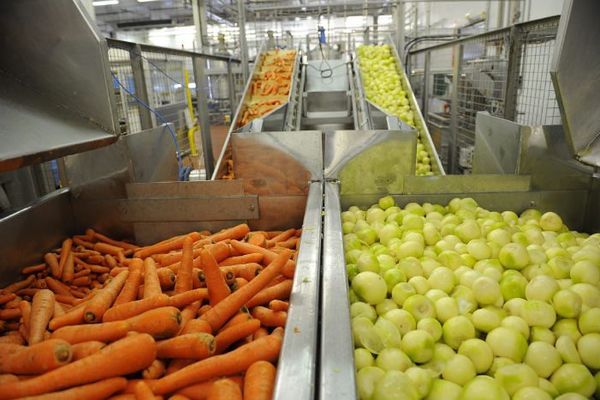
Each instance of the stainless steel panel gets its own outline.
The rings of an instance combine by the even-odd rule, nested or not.
[[[307,62],[307,68],[305,93],[315,92],[340,91],[345,91],[349,90],[349,81],[345,66],[347,62],[345,59],[338,59],[334,60],[311,60]]]
[[[317,342],[319,327],[319,285],[321,256],[322,196],[322,185],[319,181],[310,185],[304,218],[294,281],[292,289],[284,339],[279,361],[274,394],[274,399],[297,400],[305,400],[314,399],[316,390],[315,384],[317,365]]]
[[[600,15],[600,2],[593,0],[565,0],[557,34],[556,47],[551,74],[560,108],[567,139],[572,151],[580,161],[590,165],[600,166],[600,103],[600,80],[598,74],[598,66],[600,62],[600,52],[598,52],[598,42],[600,38],[600,24],[598,24],[598,15]]]
[[[295,196],[267,195],[260,195],[258,199],[259,218],[254,220],[249,220],[248,223],[253,230],[276,230],[287,229],[301,225],[304,217],[304,212],[307,202],[307,195]]]
[[[133,167],[134,177],[134,182],[176,181],[178,178],[178,166],[175,145],[166,124],[158,127],[123,136],[129,150],[130,161]]]
[[[75,233],[73,216],[71,211],[70,194],[68,189],[63,189],[47,195],[37,200],[28,206],[0,220],[0,288],[7,284],[19,280],[20,268],[38,263],[45,252],[59,245],[64,238]]]
[[[279,194],[305,195],[308,191],[308,185],[311,180],[320,180],[322,176],[322,146],[321,131],[304,131],[300,133],[280,132],[243,133],[232,133],[232,152],[236,179],[243,180],[246,193],[261,194]]]
[[[439,194],[462,193],[460,194],[483,192],[496,193],[507,192],[526,191],[530,190],[531,184],[531,177],[528,175],[448,175],[446,176],[433,176],[425,177],[409,176],[405,177],[403,194]]]
[[[221,180],[217,181],[200,181],[178,182],[133,183],[126,185],[127,197],[131,199],[136,198],[154,198],[163,196],[178,197],[209,196],[213,195],[215,196],[242,195],[243,191],[242,182],[237,180]]]
[[[323,400],[336,399],[354,399],[358,398],[357,394],[354,367],[353,350],[348,293],[348,279],[346,273],[342,233],[339,188],[337,184],[329,182],[325,184],[325,205],[323,247],[323,259],[321,291],[321,315],[320,354],[319,361],[320,365],[318,381],[319,391],[319,399]]]
[[[188,198],[154,198],[121,200],[117,202],[122,219],[128,222],[160,222],[175,221],[179,222],[192,221],[208,221],[254,219],[258,218],[258,205],[256,196],[250,195],[248,196],[212,196]]]
[[[341,180],[341,193],[402,193],[404,176],[414,175],[415,163],[416,131],[338,131],[325,135],[324,156],[324,170],[325,178]]]
[[[3,138],[0,166],[5,170],[108,144],[113,139],[118,127],[111,76],[108,66],[106,42],[89,21],[79,1],[71,0],[58,0],[50,2],[41,0],[8,0],[0,2],[0,49],[3,55],[0,61],[0,82],[3,89],[0,104]]]
[[[520,125],[506,119],[490,116],[489,114],[479,112],[476,117],[475,148],[473,155],[473,174],[515,174],[519,172],[520,159],[522,154],[521,151],[524,145],[525,138]]]

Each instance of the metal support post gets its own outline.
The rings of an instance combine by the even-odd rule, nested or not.
[[[207,80],[204,72],[205,66],[205,60],[197,56],[193,57],[194,79],[196,83],[197,109],[202,143],[202,147],[204,159],[204,164],[207,177],[212,176],[214,168],[214,162],[210,124],[210,120],[207,97],[209,89]]]
[[[227,64],[227,74],[229,94],[230,108],[230,123],[233,123],[237,106],[236,96],[235,89],[235,84],[233,76],[232,63],[230,60]]]
[[[249,76],[248,55],[248,50],[247,46],[245,26],[246,22],[245,13],[244,0],[237,0],[238,12],[238,24],[239,28],[240,48],[240,56],[243,81],[247,82]]]
[[[198,42],[199,51],[202,52],[209,47],[207,27],[207,23],[206,0],[192,0],[192,7],[194,24],[196,29],[197,34],[196,35]]]
[[[428,121],[428,112],[430,84],[430,70],[431,62],[430,64],[431,56],[431,52],[425,52],[424,63],[423,78],[422,99],[421,108],[423,116],[425,121]]]
[[[509,40],[508,65],[507,74],[507,82],[504,100],[504,118],[512,121],[516,120],[517,95],[520,84],[520,72],[522,53],[523,48],[522,33],[521,29],[516,26],[512,26],[510,31]]]
[[[395,40],[398,53],[401,60],[404,59],[404,53],[405,31],[405,4],[404,0],[399,0],[395,8],[394,13],[394,17],[396,28],[396,35]]]
[[[138,44],[130,48],[129,51],[136,96],[144,102],[149,105],[149,98],[146,84],[141,46]],[[145,107],[138,106],[141,125],[141,129],[144,130],[149,129],[153,127],[153,121],[151,112]]]
[[[458,132],[458,109],[459,95],[458,91],[459,89],[460,75],[461,73],[460,68],[463,55],[463,45],[459,43],[460,44],[455,45],[453,63],[453,90],[451,98],[451,139],[449,145],[449,169],[448,174],[456,173],[458,162],[457,142]]]

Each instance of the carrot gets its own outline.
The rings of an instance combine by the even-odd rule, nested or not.
[[[42,289],[34,295],[31,306],[30,326],[29,333],[29,345],[41,342],[43,339],[43,335],[47,328],[48,324],[54,313],[54,306],[55,300],[53,292],[47,289]]]
[[[3,336],[0,336],[0,345],[5,344],[10,344],[23,345],[26,343],[24,338],[23,337],[18,331],[14,330],[10,331]]]
[[[74,304],[77,299],[71,294],[75,293],[79,294],[77,291],[71,290],[70,295],[66,296],[68,295],[55,294],[55,300],[62,303],[71,305]]]
[[[58,339],[50,339],[27,347],[14,344],[0,344],[0,373],[27,374],[39,374],[59,367],[71,361],[72,354],[71,347],[66,341]]]
[[[211,334],[205,333],[190,333],[162,341],[157,342],[157,358],[179,358],[188,359],[190,358],[199,360],[209,357],[214,354],[216,345],[215,338]]]
[[[246,243],[232,240],[231,245],[236,249],[242,253],[247,254],[256,253],[258,252],[264,255],[263,262],[270,263],[277,257],[277,254],[270,250],[266,249]],[[281,272],[288,278],[293,278],[294,273],[295,269],[295,264],[292,260],[288,260]]]
[[[71,284],[75,286],[88,286],[91,284],[92,280],[93,279],[89,276],[80,276],[82,277],[74,278],[71,283]]]
[[[276,243],[276,246],[273,248],[283,248],[296,249],[298,244],[301,240],[297,237],[294,237],[284,241]]]
[[[207,304],[203,306],[198,310],[198,315],[201,316],[202,316],[210,310],[213,308],[208,304]]]
[[[211,327],[206,321],[198,319],[191,319],[184,325],[179,335],[183,335],[191,333],[211,333],[212,331]]]
[[[115,246],[107,243],[101,242],[96,242],[94,245],[94,250],[104,254],[109,254],[113,256],[117,256],[125,251],[126,250],[121,247]]]
[[[0,375],[0,385],[6,383],[19,381],[19,379],[16,375],[12,374],[4,374]]]
[[[155,261],[149,257],[144,260],[144,285],[143,298],[155,297],[161,294],[162,292],[158,276]]]
[[[71,251],[72,246],[73,242],[72,239],[68,238],[63,241],[62,246],[60,252],[59,269],[60,271],[64,271],[65,266],[67,262],[68,257]]]
[[[18,308],[21,301],[22,301],[25,299],[17,295],[14,299],[8,302],[4,305],[5,309],[7,309]],[[35,290],[32,295],[36,293],[38,289],[35,289]]]
[[[186,236],[183,241],[183,246],[181,264],[177,271],[177,279],[175,285],[175,293],[181,293],[192,289],[193,285],[192,277],[193,261],[193,240],[190,236]]]
[[[68,286],[61,282],[55,279],[50,277],[46,277],[45,280],[49,289],[53,291],[56,294],[71,296],[70,289]]]
[[[173,373],[187,366],[192,364],[198,360],[190,359],[173,359],[169,364],[165,375],[168,375]]]
[[[7,294],[14,293],[22,289],[24,289],[30,286],[36,280],[35,276],[31,275],[30,274],[27,278],[21,281],[11,284],[0,291],[4,294]]]
[[[245,312],[239,312],[239,313],[230,319],[221,329],[222,332],[222,330],[230,328],[230,327],[241,323],[246,322],[252,319],[252,317],[249,313]]]
[[[170,298],[171,305],[175,307],[180,308],[197,301],[208,299],[208,289],[204,288],[195,289],[179,294],[175,295]]]
[[[208,237],[215,242],[217,242],[229,239],[242,239],[251,231],[247,224],[241,224],[234,227],[223,230]]]
[[[193,286],[194,289],[200,288],[205,286],[205,275],[203,271],[197,268],[193,268],[192,274]]]
[[[88,302],[84,310],[84,320],[87,322],[97,322],[101,320],[104,314],[113,303],[124,285],[129,273],[128,271],[124,271],[112,280]]]
[[[121,304],[108,309],[104,314],[102,318],[103,322],[107,322],[127,319],[153,309],[170,305],[170,298],[165,294],[161,294],[157,296]]]
[[[275,276],[279,275],[284,265],[288,260],[291,252],[288,250],[275,258],[257,277],[241,288],[234,292],[216,305],[200,318],[208,321],[215,332],[217,330],[249,300],[267,285]]]
[[[211,387],[217,379],[212,379],[206,381],[189,386],[179,390],[175,393],[186,396],[191,400],[206,400]],[[242,378],[239,376],[230,376],[226,378],[231,380],[237,384],[241,388],[243,384]]]
[[[173,288],[175,283],[176,279],[175,275],[171,269],[167,268],[159,268],[158,270],[157,268],[157,273],[161,287],[162,290],[169,290]]]
[[[145,334],[137,334],[129,336],[106,347],[94,354],[41,375],[27,380],[11,383],[0,386],[0,399],[9,399],[50,392],[70,387],[89,383],[112,377],[133,373],[148,367],[156,357],[156,348],[152,336]]]
[[[277,300],[287,299],[289,298],[292,288],[293,283],[291,279],[287,279],[273,286],[268,287],[262,290],[246,303],[246,307],[250,308],[254,307],[258,305],[263,305],[268,303],[272,300],[279,299]]]
[[[252,253],[239,256],[229,257],[219,263],[221,267],[233,265],[253,263],[258,263],[262,262],[264,256],[260,253]]]
[[[269,335],[268,331],[264,328],[262,327],[255,331],[255,332],[253,336],[253,340],[256,340],[262,337],[267,336]]]
[[[118,264],[117,262],[112,255],[108,254],[105,254],[103,258],[104,258],[105,263],[111,268],[114,268],[118,266]]]
[[[271,247],[275,246],[276,243],[285,241],[286,240],[295,235],[296,230],[294,229],[289,229],[279,234],[267,241],[267,247]]]
[[[19,303],[19,308],[21,312],[21,316],[22,326],[19,327],[19,330],[28,343],[30,339],[30,331],[31,309],[31,303],[24,300]]]
[[[160,379],[151,383],[154,393],[162,394],[172,392],[195,383],[202,382],[216,377],[237,374],[245,370],[255,362],[261,360],[276,361],[280,351],[283,338],[279,335],[270,335],[239,347],[229,352],[222,355],[216,355],[192,364]]]
[[[163,339],[171,337],[177,334],[180,330],[181,314],[175,307],[162,307],[156,309],[150,310],[126,320],[107,322],[96,324],[65,326],[55,331],[52,335],[53,338],[61,338],[73,344],[94,340],[109,342],[117,340],[125,336],[128,332],[133,331],[143,333],[147,333],[158,339]]]
[[[252,309],[251,313],[253,317],[259,320],[264,326],[269,327],[284,327],[287,317],[287,312],[283,311],[274,311],[262,306],[257,306]]]
[[[178,394],[176,394],[169,397],[168,400],[190,400],[190,398],[186,396]]]
[[[250,366],[246,372],[244,383],[244,396],[246,399],[257,400],[272,400],[276,374],[276,369],[269,361],[257,361]]]
[[[83,314],[85,303],[81,303],[80,305],[74,307],[64,314],[60,316],[55,316],[50,322],[48,327],[52,330],[56,330],[62,327],[70,325],[74,325],[83,323]]]
[[[239,278],[235,278],[235,280],[233,284],[231,285],[232,291],[236,290],[240,288],[248,283],[248,280],[244,279],[245,278],[237,277]]]
[[[142,377],[145,379],[156,379],[160,378],[164,375],[166,371],[166,367],[163,361],[157,359],[153,361],[151,365],[145,369],[142,373]]]
[[[188,322],[196,317],[198,310],[200,306],[200,302],[198,301],[192,303],[188,305],[182,310],[181,315],[181,330],[187,323]]]
[[[93,249],[94,244],[86,239],[88,239],[87,237],[75,236],[72,239],[74,244],[75,244],[84,248]]]
[[[110,272],[110,268],[104,266],[92,264],[85,264],[85,267],[94,273],[99,274],[109,273]]]
[[[54,400],[58,399],[63,400],[77,400],[81,399],[92,400],[101,400],[125,388],[127,384],[127,380],[122,377],[115,377],[106,379],[93,383],[76,387],[62,391],[33,396],[29,396],[22,399],[27,400]]]
[[[71,346],[72,350],[72,361],[75,361],[96,353],[106,346],[106,344],[102,342],[98,341],[86,341],[88,342],[83,342],[75,344]]]
[[[115,300],[112,306],[117,306],[134,300],[137,298],[137,294],[138,288],[141,282],[142,276],[143,261],[139,259],[133,259],[131,264],[129,268],[129,273],[121,291]]]
[[[206,283],[208,290],[210,304],[213,306],[217,304],[229,295],[231,292],[225,281],[223,275],[218,267],[217,262],[209,251],[201,251],[201,257],[204,268],[203,270],[205,275]]]
[[[274,311],[288,311],[289,305],[290,304],[286,301],[278,300],[279,299],[274,299],[269,302],[269,308]]]
[[[152,391],[148,385],[144,381],[140,381],[135,384],[134,388],[134,392],[136,400],[154,400],[154,395]]]
[[[113,267],[110,272],[110,276],[114,277],[118,275],[120,273],[124,271],[129,270],[129,268],[125,267]]]
[[[231,271],[235,277],[242,277],[248,281],[252,280],[252,279],[258,275],[263,268],[260,264],[256,263],[247,263],[245,264],[240,264],[221,267],[221,271],[226,272]]]
[[[200,239],[201,235],[197,232],[191,232],[190,234],[161,242],[153,245],[144,247],[139,249],[135,251],[134,256],[139,258],[146,259],[144,258],[154,255],[152,254],[166,253],[172,250],[182,249],[183,244],[183,240],[188,236],[194,241]]]
[[[0,295],[0,305],[3,304],[10,302],[10,301],[15,299],[18,296],[14,293],[7,293],[9,294],[4,294]]]
[[[232,326],[219,332],[215,338],[216,344],[216,348],[215,352],[218,354],[222,353],[235,342],[253,334],[256,330],[260,328],[261,322],[255,319],[253,319]]]
[[[242,393],[239,386],[234,382],[228,379],[220,379],[216,381],[211,387],[208,394],[207,400],[242,400]]]
[[[8,309],[0,310],[0,320],[4,320],[17,319],[21,317],[22,313],[21,309],[17,308],[12,308],[14,309]]]
[[[53,318],[59,317],[65,314],[65,311],[61,304],[57,301],[54,302],[54,307]],[[56,301],[56,298],[55,299]]]
[[[26,275],[40,272],[45,271],[47,267],[45,263],[41,263],[43,264],[39,264],[27,267],[21,269],[21,273],[22,275]]]
[[[104,235],[94,231],[93,236],[96,240],[105,242],[106,243],[122,248],[126,250],[137,250],[139,247],[133,244],[127,242],[114,240]]]
[[[74,280],[77,280],[75,279],[83,277],[87,277],[91,274],[91,270],[85,268],[80,270],[73,275]],[[75,285],[77,285],[73,282],[70,284]]]
[[[266,243],[267,244],[265,235],[259,232],[260,233],[251,233],[249,234],[248,243],[262,247],[266,247]]]
[[[73,255],[70,251],[66,257],[66,260],[64,264],[61,264],[62,274],[62,278],[63,282],[69,283],[73,278],[74,270],[74,257]],[[61,256],[61,260],[62,262],[62,258]]]

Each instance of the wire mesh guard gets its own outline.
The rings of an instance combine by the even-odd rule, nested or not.
[[[117,110],[121,133],[130,133],[142,130],[139,109],[139,105],[133,97],[128,96],[124,89],[115,82],[113,82],[113,88],[115,92],[115,97],[117,101]],[[111,47],[108,51],[108,55],[111,71],[124,86],[133,93],[136,93],[130,57],[130,52],[126,49]]]

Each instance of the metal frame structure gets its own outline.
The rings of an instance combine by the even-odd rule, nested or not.
[[[560,114],[549,71],[557,33],[559,16],[527,22],[410,51],[408,55],[407,71],[433,137],[440,150],[440,155],[448,173],[458,173],[470,171],[470,158],[475,137],[475,116],[478,111],[486,111],[493,115],[523,124],[553,125],[561,123]]]

